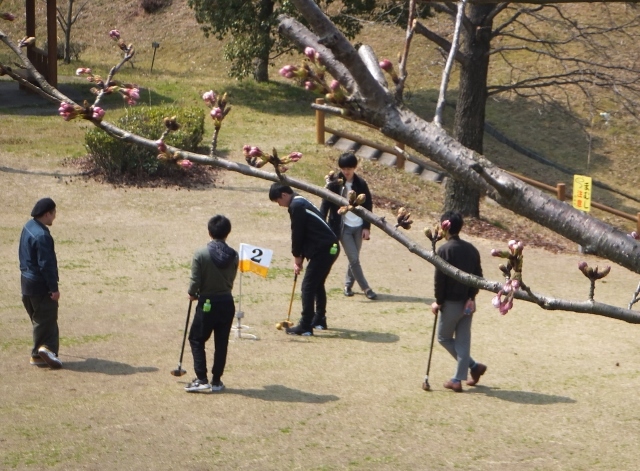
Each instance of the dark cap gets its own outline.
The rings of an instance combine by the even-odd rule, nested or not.
[[[36,218],[41,216],[50,211],[55,210],[56,206],[55,202],[50,198],[46,197],[38,200],[33,209],[30,216]]]

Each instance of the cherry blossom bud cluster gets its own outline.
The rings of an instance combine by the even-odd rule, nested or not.
[[[290,65],[286,65],[279,70],[280,75],[288,79],[295,80],[308,91],[313,91],[324,96],[327,102],[343,106],[347,101],[347,95],[339,81],[333,80],[328,84],[325,78],[326,68],[323,64],[321,55],[312,47],[308,47],[303,51],[306,59],[300,66]]]
[[[77,112],[76,108],[72,105],[68,103],[62,102],[60,105],[59,110],[58,108],[59,115],[63,117],[65,121],[69,121],[77,117]]]
[[[513,308],[513,302],[514,294],[520,287],[520,281],[516,279],[511,279],[506,282],[503,287],[492,300],[492,305],[499,310],[501,315],[506,315],[509,310]]]
[[[276,149],[273,149],[273,155],[263,152],[259,147],[255,146],[246,145],[242,147],[246,162],[251,166],[257,168],[262,168],[265,164],[270,163],[276,168],[277,172],[284,173],[289,169],[285,164],[298,162],[303,156],[301,152],[292,152],[287,156],[281,159],[278,157]]]
[[[522,280],[523,252],[524,244],[520,241],[514,239],[507,242],[508,250],[491,249],[491,255],[495,257],[504,258],[509,262],[505,265],[500,263],[499,268],[503,274],[507,279],[502,288],[492,300],[492,305],[498,309],[501,315],[505,315],[513,306],[514,293],[522,286]]]
[[[210,115],[214,122],[214,127],[216,130],[220,129],[222,122],[231,109],[231,106],[227,107],[227,94],[220,95],[212,90],[206,92],[201,96],[206,105],[211,108]]]
[[[600,271],[598,265],[594,268],[588,266],[588,265],[585,261],[581,261],[578,265],[578,269],[588,278],[592,281],[604,278],[609,274],[611,270],[611,266],[607,266],[602,270]]]
[[[100,121],[102,120],[105,114],[105,111],[100,107],[96,106],[92,106],[90,109],[92,114],[92,118],[95,120]]]
[[[119,90],[127,104],[132,106],[136,104],[140,97],[139,89],[134,87],[130,88],[120,88]]]

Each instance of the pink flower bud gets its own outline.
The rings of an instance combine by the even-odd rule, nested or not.
[[[379,64],[380,68],[385,71],[389,72],[393,70],[393,65],[390,60],[386,59],[383,59]]]
[[[249,156],[254,157],[259,157],[263,156],[263,152],[257,147],[251,147],[249,152]]]
[[[191,161],[187,160],[181,160],[177,162],[181,167],[185,169],[189,169],[193,167],[193,163]]]
[[[497,257],[501,255],[500,251],[496,249],[492,249],[491,252],[491,256]]]
[[[317,87],[315,83],[311,81],[305,81],[304,86],[307,91],[312,91],[316,89]]]
[[[304,53],[306,57],[313,62],[315,62],[316,56],[316,51],[315,49],[311,47],[307,47],[306,49],[305,47]]]
[[[288,157],[291,162],[295,162],[299,161],[302,157],[302,153],[298,152],[291,152]]]
[[[65,121],[68,121],[75,118],[77,115],[77,113],[73,105],[64,102],[62,103],[61,103],[58,111],[59,115],[63,117]]]
[[[578,265],[579,270],[584,271],[587,267],[588,266],[587,262],[583,261],[581,261]]]
[[[211,110],[210,115],[214,120],[221,120],[223,117],[223,113],[221,108],[217,107],[216,107]]]
[[[279,72],[283,77],[288,78],[290,79],[294,77],[294,73],[297,71],[297,67],[291,65],[287,65],[282,68],[281,68]]]
[[[217,98],[216,93],[212,90],[209,91],[204,93],[202,97],[204,101],[207,105],[212,106],[216,103]]]
[[[162,139],[160,139],[156,141],[157,148],[159,152],[164,153],[167,151],[167,147],[165,143]]]
[[[492,304],[495,308],[499,308],[501,304],[501,301],[499,296],[496,296],[492,298]]]
[[[511,286],[514,291],[519,289],[520,287],[520,281],[515,279],[513,280],[511,280]]]
[[[14,21],[16,18],[16,16],[11,13],[7,12],[0,14],[0,18],[1,18],[7,21]]]
[[[80,67],[82,68],[77,68],[76,73],[77,77],[78,76],[85,74],[91,74],[92,72],[91,68],[90,68]]]
[[[249,145],[244,145],[243,148],[243,154],[246,156],[248,156],[250,152],[251,148],[251,146]]]
[[[632,238],[637,240],[640,239],[640,235],[635,231],[632,231],[628,236]]]
[[[448,220],[444,220],[446,221],[442,221],[441,226],[441,227],[444,231],[448,231],[449,230],[451,226],[451,222]]]
[[[119,40],[120,38],[120,32],[116,29],[112,30],[109,33],[110,38],[114,40]]]
[[[97,107],[92,107],[92,118],[98,120],[102,120],[105,114],[105,112],[102,108],[95,106]]]
[[[340,84],[337,80],[333,80],[330,85],[330,89],[333,91],[335,91],[339,89],[340,88]]]

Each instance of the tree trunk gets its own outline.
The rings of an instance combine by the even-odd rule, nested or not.
[[[74,0],[68,0],[68,6],[66,22],[66,28],[64,28],[65,37],[64,52],[64,63],[68,65],[71,61],[71,44],[70,46],[71,38],[72,14]]]
[[[459,94],[455,113],[453,135],[462,145],[479,153],[483,154],[483,144],[485,117],[485,111],[487,96],[487,79],[492,26],[492,22],[485,23],[484,18],[494,9],[495,5],[485,5],[469,4],[467,8],[467,17],[472,25],[462,31],[460,49],[470,59],[468,63],[460,66],[460,77]],[[468,185],[463,180],[448,179],[445,185],[445,198],[444,202],[445,210],[456,210],[465,216],[479,217],[480,191]]]
[[[274,2],[271,0],[261,0],[260,6],[260,10],[258,14],[258,30],[260,48],[258,56],[254,58],[254,79],[258,82],[269,82],[269,77],[268,69],[269,65],[269,57],[272,44],[271,33],[271,19],[274,9]]]
[[[268,57],[268,53],[266,58],[262,57],[256,57],[253,62],[254,66],[254,78],[256,82],[269,82],[268,64],[269,65]]]

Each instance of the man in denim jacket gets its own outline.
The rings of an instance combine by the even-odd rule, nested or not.
[[[43,198],[36,203],[31,213],[32,219],[27,222],[23,228],[20,239],[19,248],[19,258],[21,274],[21,283],[22,301],[29,316],[33,327],[33,344],[30,361],[31,365],[55,368],[62,368],[62,363],[58,357],[59,344],[58,313],[58,301],[60,297],[57,261],[53,239],[47,226],[51,226],[56,216],[56,203],[50,198]]]

